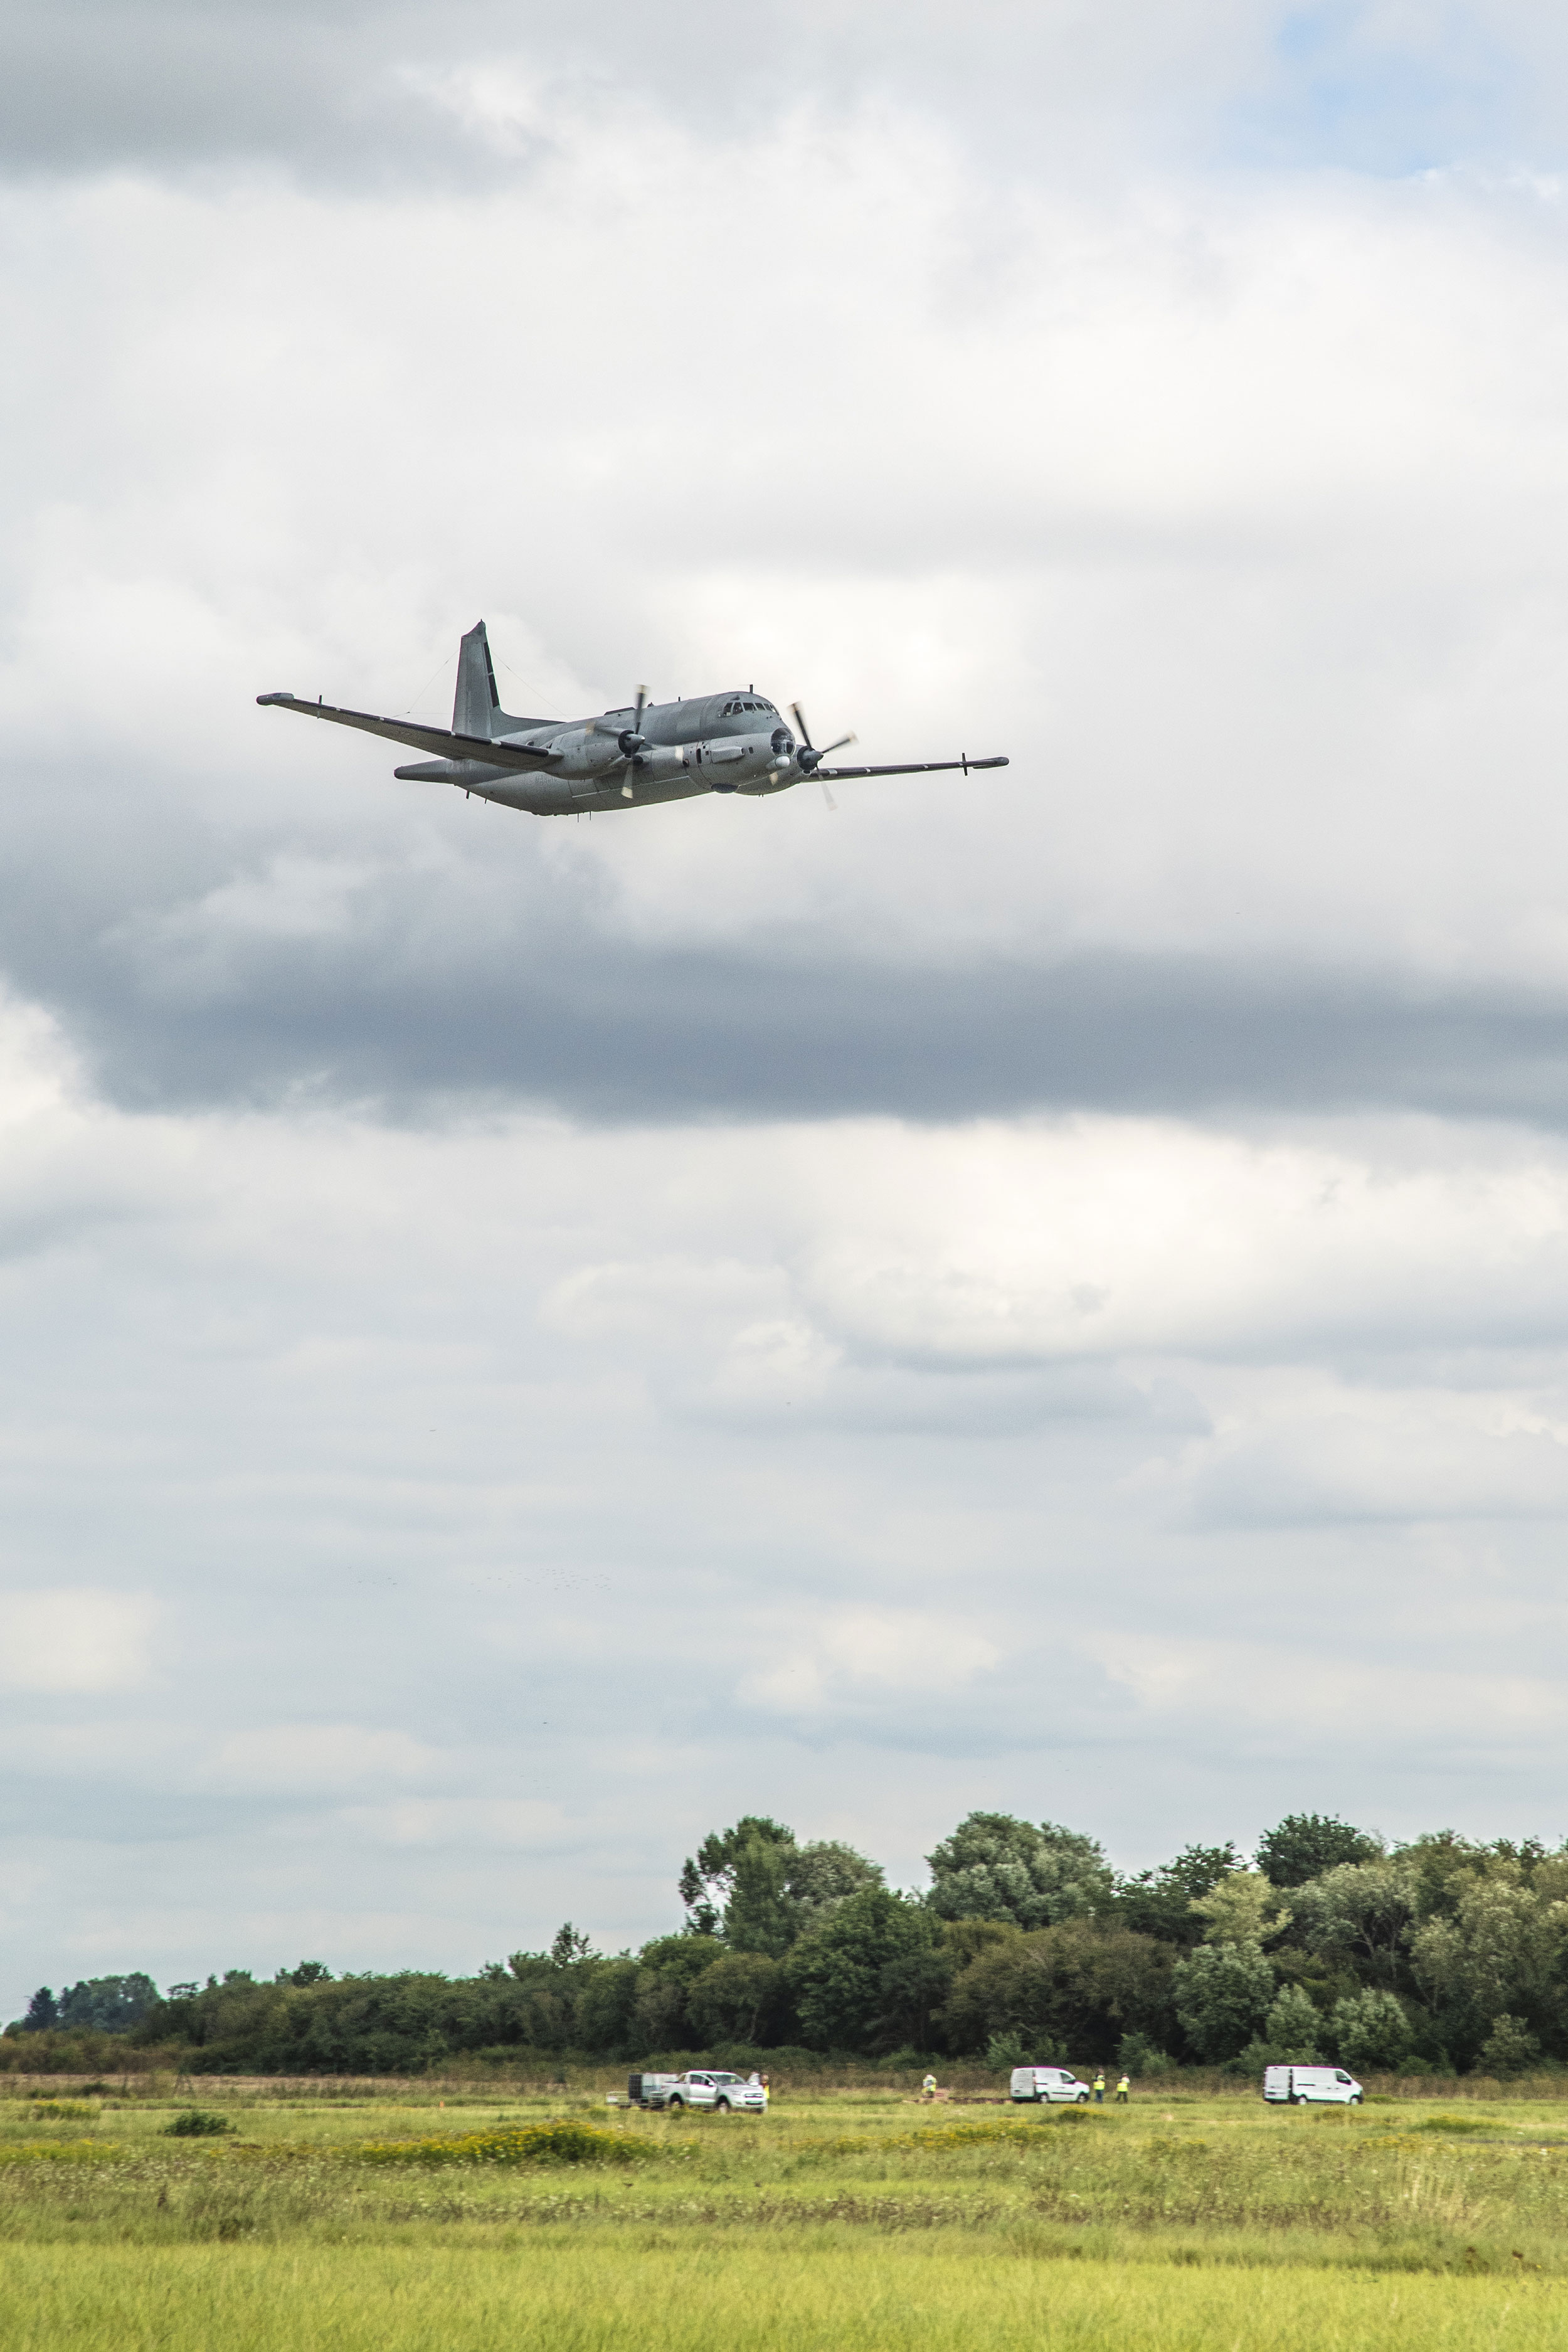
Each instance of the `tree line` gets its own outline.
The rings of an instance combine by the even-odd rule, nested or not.
[[[1568,2062],[1568,1845],[1474,1842],[1447,1831],[1393,1845],[1331,1815],[1292,1814],[1262,1838],[1250,1860],[1232,1846],[1190,1846],[1156,1869],[1119,1876],[1093,1838],[1058,1824],[974,1811],[927,1856],[932,1884],[920,1895],[891,1889],[879,1864],[838,1842],[800,1842],[783,1822],[753,1815],[707,1836],[679,1875],[683,1924],[636,1950],[603,1955],[568,1922],[547,1951],[520,1951],[464,1979],[416,1971],[340,1975],[311,1960],[261,1980],[241,1969],[159,1992],[142,1973],[39,1990],[5,2039],[47,2035],[65,2064],[72,2035],[114,2033],[121,2046],[174,2051],[199,2071],[375,2074],[441,2067],[455,2060],[569,2063],[706,2054],[735,2062],[790,2050],[900,2063],[942,2055],[989,2063],[1115,2063],[1145,2076],[1184,2063],[1255,2071],[1268,2063],[1336,2061],[1355,2070],[1482,2071],[1498,2076]],[[43,2059],[46,2044],[30,2041],[9,2063]]]

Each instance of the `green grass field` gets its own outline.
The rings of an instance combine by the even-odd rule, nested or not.
[[[584,2097],[325,2100],[203,2090],[237,2128],[216,2137],[170,2137],[166,2127],[189,2102],[153,2097],[0,2101],[0,2312],[6,2351],[223,2352],[490,2352],[498,2345],[697,2352],[697,2347],[1088,2347],[1560,2346],[1568,2331],[1568,2108],[1522,2100],[1269,2111],[1254,2096],[1147,2096],[1124,2112],[925,2108],[887,2093],[785,2096],[766,2119],[627,2115]],[[540,2135],[552,2118],[580,2128]]]

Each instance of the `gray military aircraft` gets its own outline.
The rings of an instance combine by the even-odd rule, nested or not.
[[[784,791],[808,777],[828,780],[996,768],[1009,764],[1004,756],[881,766],[828,767],[827,755],[856,740],[848,735],[819,750],[812,742],[798,704],[792,707],[797,732],[783,723],[776,707],[751,688],[661,704],[650,703],[639,687],[635,704],[577,721],[521,717],[501,710],[485,625],[482,620],[462,637],[451,730],[313,702],[279,691],[257,699],[441,755],[394,770],[400,779],[445,782],[490,801],[539,815],[614,810],[711,793],[758,795]]]

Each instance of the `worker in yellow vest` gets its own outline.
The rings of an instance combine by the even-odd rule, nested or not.
[[[1095,2104],[1103,2104],[1106,2084],[1103,2069],[1097,2071],[1093,2086]]]
[[[1117,2104],[1128,2104],[1130,2095],[1130,2075],[1124,2072],[1118,2082],[1116,2098]]]

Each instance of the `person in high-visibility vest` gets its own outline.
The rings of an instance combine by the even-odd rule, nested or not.
[[[1130,2095],[1130,2075],[1124,2072],[1118,2083],[1116,2094],[1117,2104],[1128,2104]]]
[[[1103,2070],[1097,2072],[1093,2086],[1095,2104],[1103,2104],[1106,2084]]]
[[[928,2101],[933,2099],[937,2089],[937,2083],[934,2074],[929,2074],[923,2079],[922,2095]]]

